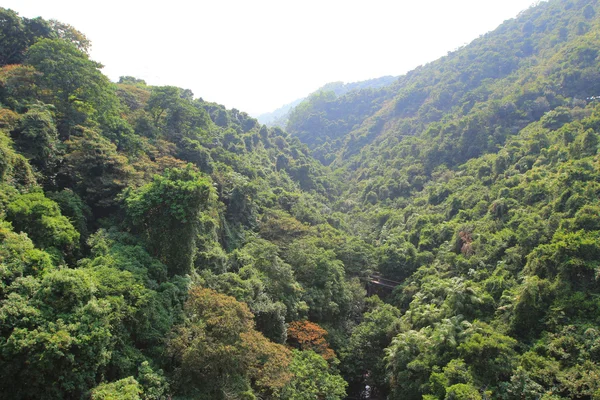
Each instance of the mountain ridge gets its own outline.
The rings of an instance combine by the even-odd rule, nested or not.
[[[366,88],[375,88],[385,86],[392,83],[397,78],[393,76],[384,76],[382,77],[348,83],[340,82],[342,81],[328,83],[310,94],[309,97],[314,94],[321,92],[326,92],[330,91],[334,92],[337,97],[348,92],[356,90],[360,90]],[[296,107],[308,98],[306,97],[295,100],[269,113],[262,114],[256,117],[259,122],[267,125],[268,126],[278,126],[284,130],[288,122],[290,112]]]

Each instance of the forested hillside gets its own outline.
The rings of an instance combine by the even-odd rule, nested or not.
[[[358,91],[364,89],[385,87],[395,81],[398,78],[390,76],[383,77],[362,81],[349,83],[337,82],[332,82],[327,84],[320,88],[309,96],[310,97],[321,92],[333,92],[337,97],[353,91]],[[257,117],[258,121],[270,127],[277,127],[284,128],[288,123],[291,114],[294,109],[307,99],[301,98],[285,105],[272,112],[262,114]]]
[[[324,92],[293,110],[287,130],[307,144],[319,160],[331,166],[334,178],[349,183],[333,209],[344,214],[349,230],[376,247],[377,269],[387,279],[403,282],[387,301],[399,309],[399,321],[382,324],[393,330],[391,344],[365,368],[388,380],[375,385],[390,388],[389,399],[441,398],[518,398],[523,399],[600,398],[598,357],[600,304],[598,300],[600,275],[597,260],[600,209],[598,205],[599,162],[597,156],[600,108],[598,101],[599,9],[596,1],[548,1],[530,9],[467,46],[401,77],[394,86],[337,97]],[[349,352],[358,354],[353,341],[362,338],[361,346],[371,343],[360,325],[352,334]]]
[[[339,219],[327,206],[340,190],[299,141],[278,128],[268,129],[244,113],[198,99],[188,90],[172,87],[152,87],[130,76],[113,85],[86,54],[89,44],[85,36],[70,26],[53,21],[22,18],[10,10],[1,9],[0,52],[0,181],[0,399],[129,399],[200,398],[343,398],[347,386],[340,374],[338,357],[325,339],[328,330],[341,343],[360,318],[366,295],[357,278],[369,272],[372,247],[339,229]]]
[[[595,0],[551,1],[540,4],[448,56],[412,71],[389,86],[335,93],[338,84],[324,88],[292,110],[286,130],[264,126],[245,113],[197,98],[189,89],[151,86],[133,76],[111,83],[87,54],[91,42],[74,27],[55,21],[22,18],[11,10],[0,10],[0,399],[328,399],[358,398],[367,384],[372,399],[600,399],[600,161],[597,156],[600,130],[600,6]]]

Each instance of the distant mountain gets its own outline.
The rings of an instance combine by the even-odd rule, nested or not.
[[[290,111],[292,109],[302,102],[306,98],[301,98],[293,101],[293,102],[286,104],[279,108],[271,112],[261,114],[257,118],[259,123],[267,125],[268,127],[272,127],[276,126],[282,128],[284,128],[287,122],[287,118]]]
[[[389,86],[332,96],[314,94],[290,113],[287,130],[309,146],[316,158],[327,164],[335,160],[336,167],[356,168],[386,164],[404,165],[405,161],[397,150],[386,161],[380,158],[407,136],[423,137],[423,133],[443,132],[444,140],[436,141],[429,140],[418,145],[421,150],[431,149],[432,169],[441,164],[450,166],[494,150],[510,136],[530,122],[540,118],[544,113],[568,102],[582,100],[600,93],[600,82],[596,65],[597,1],[582,0],[541,2],[464,47],[402,76]],[[359,155],[363,150],[369,153],[369,157]]]
[[[388,85],[395,81],[398,77],[388,76],[363,81],[348,83],[344,83],[340,81],[329,83],[318,89],[314,93],[333,91],[338,97],[351,91],[371,88],[380,88]],[[277,126],[281,128],[285,128],[288,122],[290,112],[307,98],[307,97],[298,99],[279,108],[272,112],[262,114],[257,117],[257,120],[261,123],[271,127]]]

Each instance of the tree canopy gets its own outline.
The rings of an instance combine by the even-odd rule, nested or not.
[[[600,195],[599,6],[594,1],[552,0],[535,5],[472,43],[397,78],[386,77],[352,84],[330,83],[289,109],[286,127],[262,125],[246,113],[195,97],[188,88],[153,86],[131,75],[111,83],[88,53],[91,43],[80,31],[59,21],[23,18],[13,11],[0,8],[0,399],[299,399],[342,399],[368,393],[377,399],[600,399]]]

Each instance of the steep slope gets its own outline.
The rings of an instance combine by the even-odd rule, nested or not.
[[[373,89],[381,88],[390,84],[396,80],[396,77],[388,76],[362,81],[349,83],[337,82],[332,82],[325,85],[309,95],[310,96],[323,92],[333,92],[336,96],[340,96],[349,92],[372,88]],[[283,129],[287,126],[291,115],[294,113],[294,109],[307,100],[304,98],[300,98],[270,113],[263,114],[257,117],[258,121],[270,127],[277,126]]]
[[[597,226],[600,173],[598,166],[598,58],[600,47],[598,3],[594,1],[549,1],[528,10],[464,48],[401,77],[393,87],[346,96],[315,96],[304,110],[298,109],[299,124],[311,127],[297,133],[322,161],[333,160],[334,176],[349,183],[334,209],[344,213],[348,229],[376,247],[377,269],[384,277],[400,283],[388,300],[400,310],[376,308],[353,331],[343,358],[348,379],[357,384],[365,382],[364,371],[372,373],[366,380],[391,399],[508,398],[595,398],[600,395],[598,380],[598,309]],[[338,141],[318,140],[334,131]]]
[[[284,128],[287,123],[289,116],[290,111],[304,100],[304,98],[299,98],[289,103],[284,105],[277,109],[271,112],[263,113],[255,118],[262,124],[264,124],[270,127],[275,126],[282,128]]]
[[[403,154],[408,147],[419,158],[423,175],[428,176],[437,166],[444,165],[451,167],[484,153],[493,152],[510,136],[529,123],[538,120],[547,112],[561,106],[582,105],[600,89],[597,83],[596,59],[598,55],[596,4],[549,2],[529,10],[492,33],[479,39],[469,46],[407,77],[407,85],[383,108],[349,136],[338,161],[356,177],[361,175],[362,160],[368,160],[368,170],[381,172],[393,165],[407,167],[414,163],[407,160]],[[418,138],[401,143],[406,135]],[[429,71],[435,71],[441,77],[435,79]],[[524,46],[528,51],[513,52]]]
[[[324,326],[337,336],[336,351],[361,315],[365,293],[358,280],[372,268],[372,247],[345,233],[339,217],[328,206],[339,192],[338,184],[329,179],[322,165],[310,157],[307,147],[277,127],[270,129],[241,112],[195,98],[190,90],[169,86],[153,87],[134,77],[123,77],[117,85],[110,82],[87,55],[84,36],[73,28],[39,19],[26,20],[10,10],[0,9],[1,51],[0,72],[0,398],[7,399],[212,398],[343,398],[347,384],[337,370],[338,357],[327,341]],[[317,331],[318,343],[302,340]],[[288,324],[298,327],[287,333]]]
[[[598,385],[592,377],[599,373],[596,349],[600,289],[597,271],[598,200],[600,177],[598,166],[599,121],[600,109],[596,103],[583,108],[561,109],[529,125],[507,141],[498,153],[475,158],[455,169],[438,169],[422,189],[394,207],[377,204],[356,215],[355,227],[380,244],[378,268],[384,276],[403,282],[396,291],[393,303],[402,309],[400,333],[387,350],[393,399],[416,399],[427,394],[441,399],[458,389],[478,394],[484,388],[494,398],[514,398],[523,392],[536,399],[553,392],[555,398],[573,398],[597,395]]]
[[[383,155],[405,136],[421,136],[430,128],[451,131],[452,148],[439,150],[443,156],[437,163],[456,164],[483,153],[496,150],[508,134],[513,134],[528,123],[539,118],[543,113],[563,104],[566,99],[584,100],[598,92],[593,67],[595,58],[593,42],[597,28],[596,2],[542,2],[463,48],[400,77],[397,83],[382,90],[349,96],[315,98],[311,106],[299,111],[296,119],[311,128],[297,128],[298,122],[288,125],[289,133],[296,134],[312,149],[316,147],[323,148],[318,154],[320,159],[336,157],[335,166],[354,171],[362,166],[361,149]],[[398,159],[384,160],[369,158],[373,165],[388,167]],[[332,137],[323,143],[316,143],[324,137]]]

